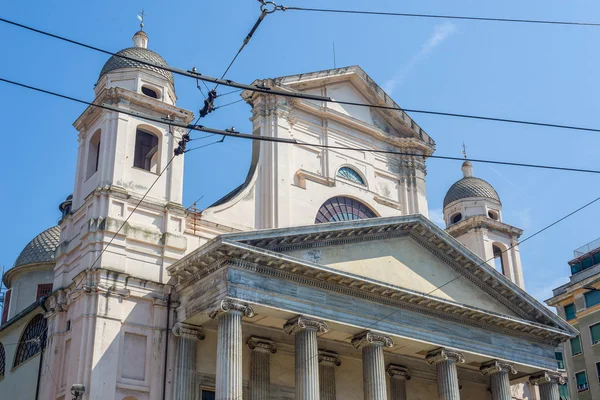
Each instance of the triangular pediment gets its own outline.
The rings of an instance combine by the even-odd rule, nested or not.
[[[331,102],[327,103],[329,117],[333,117],[337,114],[362,122],[395,137],[413,138],[432,146],[434,142],[417,123],[410,118],[404,111],[396,110],[400,108],[389,95],[358,66],[351,66],[288,76],[271,79],[279,90],[329,97],[333,100],[359,104],[366,104],[387,107],[392,109],[375,108]]]

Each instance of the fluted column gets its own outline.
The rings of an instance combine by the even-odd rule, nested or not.
[[[176,323],[172,329],[173,335],[178,338],[177,348],[176,367],[174,382],[174,400],[187,400],[196,398],[197,377],[196,366],[196,344],[198,340],[203,340],[205,336],[204,332],[198,327],[181,323]]]
[[[407,400],[406,381],[411,379],[411,376],[408,370],[405,366],[394,364],[390,364],[386,369],[387,374],[390,378],[391,400]]]
[[[386,376],[383,347],[393,347],[393,342],[390,337],[370,331],[366,331],[355,336],[352,340],[352,345],[356,348],[362,348],[363,375],[364,397],[365,400],[387,400]]]
[[[319,368],[319,384],[320,400],[336,400],[336,392],[335,369],[341,365],[341,361],[337,353],[325,350],[319,350],[318,354]]]
[[[431,365],[436,365],[438,396],[440,400],[459,400],[460,398],[458,379],[456,363],[465,363],[465,358],[461,353],[440,348],[427,354],[426,361]]]
[[[208,314],[212,318],[218,318],[218,333],[215,394],[217,400],[233,400],[242,398],[243,383],[242,376],[242,316],[251,317],[254,315],[254,311],[249,305],[229,300],[222,300],[218,306]]]
[[[530,376],[530,384],[538,385],[540,394],[540,400],[560,400],[560,396],[558,388],[558,384],[564,384],[565,382],[564,378],[561,374],[556,372],[547,371]]]
[[[319,400],[319,378],[318,355],[317,332],[327,332],[328,328],[325,322],[306,318],[302,316],[297,316],[287,322],[284,326],[284,332],[295,335],[295,374],[296,400]]]
[[[250,397],[250,400],[271,400],[270,389],[270,355],[276,353],[277,349],[273,341],[269,339],[260,337],[252,336],[247,343],[248,347],[252,350],[251,355]]]
[[[510,379],[509,374],[516,374],[517,370],[514,364],[509,363],[497,360],[494,360],[484,363],[480,367],[480,372],[485,376],[490,376],[490,382],[491,400],[511,400],[512,396],[510,388]]]

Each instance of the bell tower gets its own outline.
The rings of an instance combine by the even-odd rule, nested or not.
[[[184,130],[120,112],[89,106],[73,124],[78,131],[79,145],[71,213],[63,219],[65,237],[60,252],[69,254],[70,262],[77,260],[75,267],[62,271],[63,265],[58,259],[56,279],[66,279],[55,287],[66,285],[74,275],[93,264],[97,268],[106,266],[138,277],[160,282],[167,278],[164,269],[184,254],[186,247],[184,234],[185,214],[182,203],[184,155],[171,159]],[[177,107],[173,74],[142,62],[147,61],[157,65],[168,65],[160,55],[148,49],[149,36],[141,29],[133,37],[133,46],[120,51],[104,64],[94,89],[96,104],[106,104],[127,112],[133,112],[158,118],[171,119],[181,124],[188,124],[194,116],[191,112]],[[134,212],[110,245],[96,262],[95,256],[82,256],[88,251],[95,255],[110,241],[132,211]],[[72,253],[76,242],[80,245],[81,259]]]
[[[523,231],[502,221],[502,204],[497,192],[487,181],[473,176],[473,166],[469,161],[465,161],[462,165],[463,178],[453,184],[448,191],[444,199],[443,210],[447,232],[480,257],[498,270],[517,285],[524,289],[523,273],[518,245],[518,240]]]

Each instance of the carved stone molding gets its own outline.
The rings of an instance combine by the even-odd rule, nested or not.
[[[270,352],[268,353],[274,354],[277,352],[277,348],[274,342],[270,339],[256,336],[253,336],[248,339],[247,344],[248,348],[252,350]]]
[[[488,362],[482,363],[480,367],[480,371],[484,376],[504,371],[506,371],[510,374],[516,374],[518,371],[515,365],[511,363],[498,360],[493,360]]]
[[[177,323],[172,327],[172,332],[174,336],[187,339],[204,340],[205,338],[205,333],[200,327],[186,324],[182,323]]]
[[[539,385],[541,384],[554,382],[560,385],[565,384],[565,380],[563,375],[557,372],[549,371],[545,371],[533,375],[529,377],[529,382],[534,385]]]
[[[339,356],[336,352],[325,350],[319,350],[318,354],[318,359],[319,363],[325,363],[332,364],[339,367],[341,365],[341,361]]]
[[[374,332],[369,331],[365,331],[353,337],[351,344],[356,348],[359,348],[368,345],[377,344],[381,344],[386,347],[393,347],[393,340],[388,336]]]
[[[284,331],[288,334],[295,334],[298,330],[311,329],[316,331],[319,333],[325,333],[329,330],[327,325],[325,322],[313,319],[307,318],[303,316],[299,315],[287,321],[283,328]]]
[[[389,364],[386,369],[387,374],[389,377],[395,379],[408,380],[412,379],[409,371],[407,367],[401,365],[395,364]]]
[[[455,351],[449,350],[443,348],[439,348],[428,353],[426,357],[427,363],[431,365],[436,364],[440,362],[449,360],[454,361],[458,363],[465,363],[465,358],[463,354]]]
[[[209,318],[213,319],[219,315],[219,314],[231,311],[238,311],[242,313],[246,317],[250,318],[254,316],[254,312],[253,308],[249,305],[245,303],[233,301],[233,300],[226,299],[221,301],[216,307],[208,312]]]

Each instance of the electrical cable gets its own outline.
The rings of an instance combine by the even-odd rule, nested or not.
[[[279,96],[347,105],[351,105],[371,108],[440,116],[516,124],[563,129],[593,132],[600,133],[600,128],[594,128],[561,124],[548,123],[505,118],[482,116],[459,113],[403,108],[396,106],[388,106],[335,100],[325,96],[310,95],[303,93],[274,90],[266,86],[252,85],[248,85],[232,81],[206,76],[194,71],[187,71],[164,65],[160,65],[150,61],[121,55],[70,39],[43,31],[18,23],[0,17],[0,22],[4,22],[31,31],[80,46],[124,59],[170,72],[174,74],[208,82],[254,92],[270,94]]]
[[[181,127],[186,129],[208,133],[250,140],[264,141],[297,145],[309,147],[316,147],[326,149],[333,149],[396,155],[405,156],[421,157],[435,159],[461,161],[522,167],[586,173],[600,174],[600,170],[587,169],[525,163],[480,159],[433,155],[423,155],[423,154],[374,149],[318,144],[299,142],[294,139],[289,139],[261,136],[239,132],[232,130],[223,130],[211,128],[199,125],[191,125],[181,124],[167,118],[159,118],[150,116],[136,112],[122,109],[106,104],[97,104],[54,92],[9,80],[0,77],[0,81],[28,89],[87,105],[121,113],[158,123]]]
[[[384,12],[374,11],[347,10],[339,9],[323,9],[288,6],[282,6],[281,11],[302,11],[327,13],[350,14],[389,16],[409,17],[418,18],[451,19],[456,20],[465,20],[514,23],[547,24],[552,25],[567,25],[599,27],[600,23],[564,21],[538,20],[504,18],[463,16],[409,13]]]
[[[217,109],[223,108],[238,103],[245,101],[245,99],[239,99],[239,100],[228,103],[215,107],[215,111]]]

